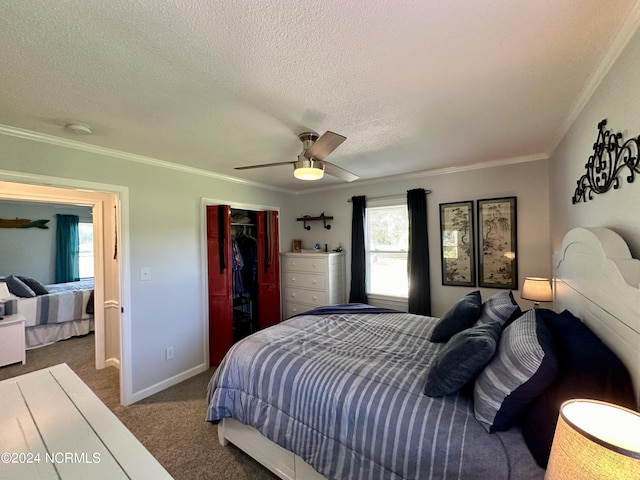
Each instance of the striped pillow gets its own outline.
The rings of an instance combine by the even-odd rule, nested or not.
[[[474,388],[474,405],[475,417],[489,433],[509,429],[528,405],[553,382],[557,372],[557,362],[553,347],[553,338],[542,319],[536,319],[535,310],[529,310],[505,329],[500,340],[497,353],[492,360],[477,377]]]
[[[519,317],[521,313],[520,309],[510,290],[500,292],[492,296],[483,303],[481,314],[475,324],[479,325],[491,323],[496,321],[503,325],[508,324],[511,319]]]

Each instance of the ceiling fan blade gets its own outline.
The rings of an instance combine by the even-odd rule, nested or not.
[[[236,167],[233,168],[237,170],[242,170],[259,168],[276,166],[285,165],[289,165],[297,162],[293,161],[287,161],[285,162],[279,162],[264,164]]]
[[[321,136],[306,150],[305,155],[308,158],[314,158],[319,160],[323,160],[347,139],[346,137],[330,131],[327,131]]]
[[[347,182],[351,182],[360,178],[358,176],[348,171],[329,162],[324,161],[325,169],[325,173],[334,176],[343,180]]]

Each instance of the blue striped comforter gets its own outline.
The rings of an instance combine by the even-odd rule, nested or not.
[[[532,465],[530,458],[520,458],[527,453],[521,436],[508,433],[508,441],[495,434],[488,434],[474,418],[471,400],[461,395],[431,398],[423,394],[427,371],[433,357],[444,345],[427,341],[436,319],[399,312],[395,313],[347,313],[322,316],[302,315],[257,333],[234,345],[216,371],[209,384],[207,421],[216,421],[229,416],[256,428],[266,437],[298,455],[329,479],[502,479],[541,478],[541,470]],[[505,443],[512,444],[519,458],[506,450]]]

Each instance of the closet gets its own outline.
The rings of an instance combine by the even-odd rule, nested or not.
[[[268,210],[260,211],[233,208],[229,205],[207,205],[207,243],[209,322],[209,345],[210,365],[218,365],[228,350],[234,343],[256,331],[278,323],[281,318],[280,307],[279,229],[277,212]]]

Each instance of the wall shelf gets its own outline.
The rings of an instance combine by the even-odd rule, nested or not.
[[[323,213],[319,216],[313,217],[309,216],[305,216],[297,218],[297,221],[301,221],[304,222],[302,227],[306,230],[310,230],[311,226],[306,224],[307,222],[316,221],[323,221],[323,225],[325,229],[329,230],[332,226],[327,224],[327,220],[333,220],[334,216],[325,216]]]

